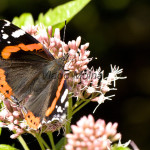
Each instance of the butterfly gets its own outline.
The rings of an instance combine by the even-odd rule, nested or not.
[[[10,22],[6,20],[0,20],[0,92],[8,99],[15,103],[22,108],[23,113],[26,121],[29,126],[34,129],[38,129],[42,122],[50,122],[54,120],[58,120],[66,118],[66,113],[68,102],[67,100],[68,92],[66,80],[64,78],[64,65],[68,58],[68,55],[63,56],[62,58],[56,59],[52,55],[47,48],[46,48],[38,41],[33,37],[21,29]]]

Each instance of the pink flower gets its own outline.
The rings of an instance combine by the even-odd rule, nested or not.
[[[42,24],[39,25],[22,27],[25,31],[31,35],[44,45],[52,54],[56,59],[57,59],[63,56],[67,53],[69,54],[69,58],[66,64],[65,69],[70,71],[68,72],[73,72],[75,71],[79,73],[87,68],[87,64],[88,64],[90,60],[88,57],[90,53],[87,49],[89,45],[88,43],[85,44],[80,46],[81,41],[81,37],[79,37],[75,40],[70,41],[66,44],[65,42],[61,40],[60,31],[59,29],[55,29],[54,36],[52,36],[52,28],[50,25],[47,30]],[[9,130],[17,132],[17,133],[12,135],[11,138],[15,138],[19,136],[21,134],[25,132],[33,133],[40,132],[35,130],[34,130],[28,126],[22,113],[21,108],[14,103],[7,99],[2,95],[0,95],[1,103],[4,103],[0,112],[0,120],[3,121],[1,124],[2,127],[6,127],[10,129]],[[40,127],[38,128],[44,128],[43,132],[51,131],[53,132],[61,127],[65,124],[66,119],[64,117],[64,120],[60,120],[52,123],[50,122],[48,123],[42,122]],[[70,75],[69,73],[69,77],[71,77]]]
[[[22,27],[25,31],[31,35],[44,45],[51,53],[56,59],[63,57],[65,54],[69,54],[69,57],[65,65],[64,69],[66,70],[65,77],[69,91],[73,96],[78,98],[78,100],[83,100],[90,99],[91,101],[98,102],[98,105],[102,103],[107,99],[110,100],[113,95],[109,96],[105,96],[106,93],[111,90],[114,90],[116,79],[123,79],[120,77],[118,77],[118,74],[122,73],[122,70],[115,66],[113,68],[111,65],[111,72],[108,76],[104,78],[104,72],[99,68],[95,70],[92,66],[92,68],[88,68],[88,63],[93,59],[89,58],[90,52],[88,49],[90,43],[86,43],[80,46],[81,42],[81,38],[80,36],[75,40],[70,41],[67,43],[61,40],[60,31],[59,29],[55,29],[54,36],[52,36],[52,27],[50,26],[47,28],[40,24],[41,25]],[[2,100],[0,102],[4,103],[0,112],[0,120],[2,121],[1,126],[9,128],[11,130],[18,131],[17,134],[14,134],[10,137],[15,138],[24,132],[31,133],[35,133],[39,130],[34,130],[30,128],[27,124],[23,115],[20,107],[6,99],[5,99],[3,95],[0,95]],[[93,144],[89,141],[94,141],[94,145],[99,147],[99,143],[102,143],[103,147],[109,146],[108,137],[108,132],[114,139],[118,139],[115,134],[116,126],[110,124],[107,128],[108,131],[106,132],[105,125],[104,121],[99,121],[95,122],[90,115],[88,118],[84,117],[85,123],[87,119],[91,120],[90,127],[92,128],[81,127],[81,132],[80,137],[82,140],[84,136],[88,143],[78,141],[75,145],[85,145],[92,148]],[[65,117],[64,120],[60,120],[54,123],[49,122],[49,123],[42,122],[40,128],[44,128],[43,132],[52,131],[52,132],[58,129],[64,125],[66,121]],[[97,129],[93,129],[93,126],[98,126],[95,124],[101,124],[101,129],[98,128],[98,132],[96,134],[95,131]],[[73,131],[76,133],[75,129],[80,127],[80,126],[72,126]],[[86,125],[82,121],[79,121],[78,124]],[[110,87],[113,81],[114,87]],[[106,135],[103,131],[103,127],[105,129]],[[103,135],[99,135],[101,131],[103,133]],[[87,123],[87,127],[90,125]],[[83,129],[87,129],[84,132]],[[110,131],[108,127],[109,127],[110,125]],[[112,133],[112,128],[114,129]],[[88,135],[90,138],[89,140]]]
[[[73,133],[71,134],[67,134],[66,136],[68,140],[68,142],[66,146],[65,145],[66,150],[102,150],[106,150],[109,148],[110,148],[112,142],[119,140],[121,138],[121,134],[119,133],[117,133],[117,128],[118,124],[116,123],[112,124],[110,121],[107,125],[104,120],[100,119],[99,119],[96,121],[94,121],[94,119],[92,115],[87,116],[89,117],[82,117],[77,123],[77,125],[72,125],[71,128]]]
[[[90,96],[91,101],[98,102],[98,105],[102,103],[106,100],[110,100],[113,95],[109,96],[105,96],[105,94],[111,90],[116,90],[115,87],[114,89],[116,80],[127,78],[125,77],[118,77],[122,72],[123,69],[119,69],[119,67],[114,66],[113,68],[111,64],[111,72],[107,75],[109,76],[104,78],[104,71],[101,71],[100,67],[96,70],[94,70],[93,66],[91,69],[87,67],[88,63],[93,59],[89,58],[90,52],[90,51],[86,49],[89,47],[89,43],[85,43],[85,44],[80,46],[81,42],[81,38],[80,36],[75,40],[69,41],[68,44],[61,40],[60,31],[58,28],[55,29],[54,36],[52,36],[52,28],[50,25],[48,28],[48,33],[46,29],[43,25],[37,25],[35,26],[23,27],[24,30],[33,36],[43,44],[52,54],[55,58],[59,58],[63,56],[67,53],[69,54],[69,57],[65,65],[65,70],[69,70],[65,74],[65,75],[70,93],[73,93],[73,96],[78,98],[79,100],[82,99],[86,99]],[[112,82],[114,83],[112,88],[109,86],[112,86]]]
[[[93,66],[90,70],[89,68],[79,73],[81,74],[72,73],[72,77],[70,79],[70,75],[69,78],[68,82],[69,90],[74,94],[72,95],[78,98],[78,100],[80,100],[84,99],[84,100],[88,99],[94,102],[98,102],[98,106],[96,107],[94,111],[95,111],[100,104],[105,102],[105,100],[111,100],[111,96],[112,97],[116,95],[104,96],[111,90],[118,90],[115,88],[115,84],[116,80],[120,79],[124,79],[127,77],[118,77],[122,72],[123,69],[119,69],[119,67],[114,66],[113,68],[111,64],[111,71],[108,75],[108,77],[104,77],[104,71],[100,71],[102,70],[99,68],[96,70],[94,70]]]

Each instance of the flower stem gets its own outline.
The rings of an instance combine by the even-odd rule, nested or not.
[[[25,150],[29,150],[29,148],[24,140],[21,135],[18,137],[17,138],[21,144],[24,149]]]
[[[42,142],[40,134],[36,134],[35,136],[41,148],[41,150],[45,150],[44,146]]]
[[[72,116],[72,98],[69,98],[68,103],[69,101],[69,105],[67,111],[67,120],[68,120],[66,124],[66,126],[65,135],[69,133],[71,129],[70,127]],[[67,142],[67,138],[65,138],[64,144],[65,146]],[[68,95],[68,97],[69,97],[69,96]],[[70,95],[70,97],[71,97],[71,96]]]
[[[79,99],[81,100],[77,100],[75,104],[74,104],[72,108],[73,110],[77,108],[82,102],[83,104],[83,100]]]
[[[40,137],[42,142],[47,149],[51,150],[51,149],[42,137]]]
[[[69,105],[67,111],[67,119],[68,121],[66,125],[66,134],[70,132],[70,125],[72,117],[72,98],[71,98],[67,101],[69,101]]]
[[[73,111],[72,114],[73,115],[77,112],[83,107],[91,101],[87,99],[85,102],[84,102]]]
[[[52,132],[48,132],[47,134],[49,138],[52,148],[52,150],[56,150],[54,142],[53,136]]]

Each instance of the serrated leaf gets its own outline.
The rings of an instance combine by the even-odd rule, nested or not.
[[[19,150],[9,145],[4,144],[0,144],[0,150]]]
[[[11,22],[14,24],[18,26],[18,27],[25,26],[31,24],[29,25],[34,25],[34,21],[32,15],[29,13],[24,13],[19,17],[14,17],[13,21]]]
[[[56,145],[56,150],[60,150],[64,145],[65,137],[62,137]]]
[[[51,26],[54,28],[59,28],[61,29],[65,24],[65,19],[68,22],[81,10],[91,1],[89,0],[75,0],[64,4],[57,7],[52,10],[53,9],[49,9],[49,10],[46,14],[42,16],[42,14],[40,14],[38,19],[37,23],[42,23],[46,26],[52,25]]]

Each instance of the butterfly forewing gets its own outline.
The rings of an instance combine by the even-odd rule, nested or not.
[[[0,91],[5,97],[11,99],[12,96],[23,108],[25,117],[29,126],[35,129],[38,128],[42,121],[49,121],[63,119],[65,115],[66,111],[67,103],[67,96],[68,92],[66,82],[63,76],[64,70],[64,64],[60,64],[61,61],[57,61],[47,49],[38,41],[30,35],[8,21],[4,20],[0,20]],[[57,78],[59,74],[61,74],[61,78]],[[56,76],[51,76],[51,74],[56,74]]]
[[[28,53],[31,55],[39,55],[40,57],[44,57],[44,58],[49,60],[53,60],[54,58],[44,46],[38,41],[30,35],[21,29],[9,22],[10,21],[4,20],[0,20],[0,47],[1,57],[5,59],[7,59],[12,58],[10,59],[16,58],[20,54],[16,54],[19,52],[20,53]],[[15,55],[11,57],[11,55],[9,56],[8,57],[9,53],[12,54],[14,54]]]

